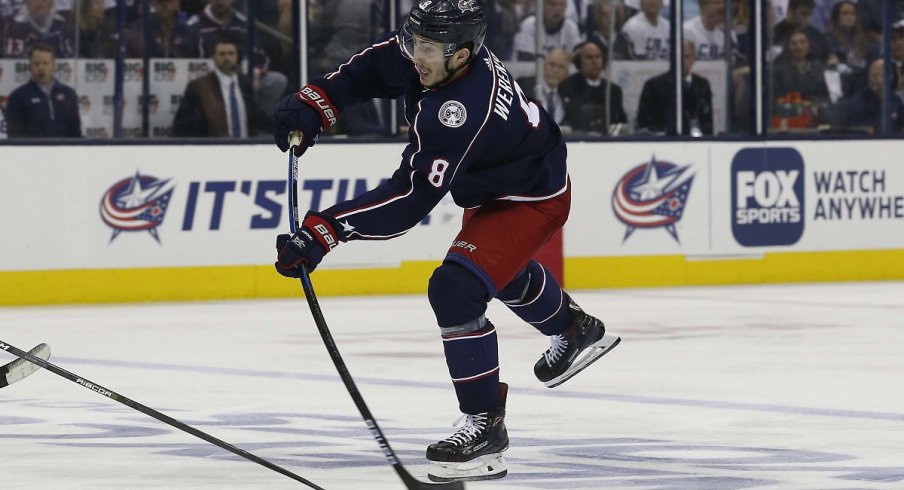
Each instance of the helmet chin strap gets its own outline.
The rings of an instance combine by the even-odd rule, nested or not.
[[[441,86],[447,83],[454,75],[467,66],[473,60],[474,56],[469,56],[469,59],[461,64],[460,66],[454,69],[450,67],[451,57],[445,60],[444,67],[447,73],[445,77],[438,83],[426,88],[436,88]]]

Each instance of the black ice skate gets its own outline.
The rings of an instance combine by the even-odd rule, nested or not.
[[[568,305],[573,315],[572,323],[566,331],[561,334],[551,336],[551,346],[538,361],[535,365],[534,369],[536,377],[550,388],[560,385],[587,367],[615,347],[620,341],[620,337],[612,334],[607,334],[604,324],[598,319],[587,314],[571,300]]]
[[[433,466],[428,472],[428,479],[438,482],[487,480],[503,478],[508,472],[502,454],[509,446],[509,440],[504,423],[505,411],[505,400],[508,386],[504,383],[500,383],[500,390],[502,406],[493,411],[475,415],[463,414],[464,423],[453,435],[428,447],[426,453],[427,459],[433,462]]]

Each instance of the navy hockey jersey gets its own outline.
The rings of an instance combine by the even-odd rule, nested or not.
[[[565,192],[567,184],[566,153],[564,140],[558,126],[540,106],[526,98],[503,63],[484,46],[462,75],[447,85],[429,90],[421,85],[413,62],[401,48],[399,38],[395,36],[361,51],[335,71],[311,83],[323,89],[340,113],[344,107],[374,98],[394,98],[405,95],[405,114],[409,127],[409,142],[403,153],[400,166],[389,180],[369,192],[324,210],[342,223],[345,239],[387,239],[403,234],[420,222],[449,191],[458,206],[470,208],[495,199],[530,201],[547,199]]]

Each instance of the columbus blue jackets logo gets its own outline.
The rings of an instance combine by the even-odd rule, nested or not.
[[[637,228],[664,228],[679,243],[675,225],[681,218],[685,209],[694,176],[689,165],[680,167],[672,163],[657,161],[654,155],[649,162],[635,167],[628,171],[618,182],[612,196],[612,204],[615,216],[628,227],[622,242],[626,241]]]
[[[108,189],[103,196],[100,205],[100,214],[102,219],[113,231],[111,243],[121,232],[146,231],[159,243],[160,239],[156,228],[162,224],[173,190],[173,185],[168,185],[169,181],[146,175],[141,175],[137,170],[134,176],[120,180]]]
[[[463,104],[454,100],[444,102],[439,111],[439,119],[445,126],[454,128],[462,125],[466,120],[467,112]]]

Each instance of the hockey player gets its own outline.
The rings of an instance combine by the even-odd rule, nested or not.
[[[481,0],[420,0],[400,31],[354,55],[348,62],[281,101],[275,111],[275,141],[282,151],[288,150],[288,135],[298,130],[304,135],[297,155],[313,145],[322,130],[334,124],[344,108],[374,98],[405,97],[405,115],[410,125],[409,143],[392,178],[369,192],[321,211],[309,210],[296,234],[277,237],[277,272],[296,278],[302,265],[311,272],[328,252],[344,241],[389,239],[404,234],[422,220],[448,191],[465,212],[464,225],[428,284],[428,297],[440,328],[446,361],[465,422],[454,434],[427,447],[426,458],[436,464],[428,475],[435,481],[492,479],[504,477],[507,471],[501,453],[510,445],[504,422],[507,385],[499,381],[496,327],[485,317],[488,300],[496,298],[550,339],[552,344],[535,364],[535,375],[550,388],[563,383],[614,347],[621,339],[607,332],[602,322],[582,311],[562,290],[548,270],[530,258],[566,222],[570,205],[570,185],[567,173],[565,143],[559,128],[549,115],[533,101],[527,99],[502,62],[483,45],[487,22]]]

